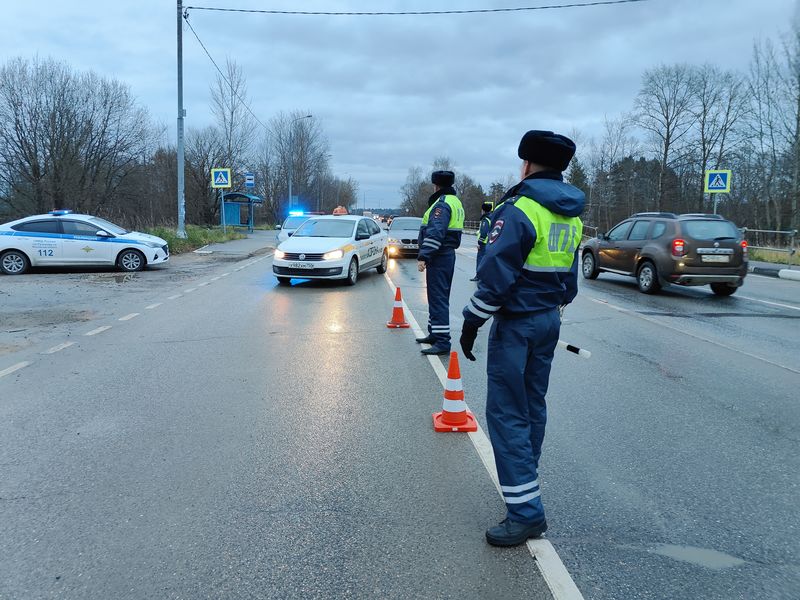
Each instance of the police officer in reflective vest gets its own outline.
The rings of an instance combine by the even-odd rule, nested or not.
[[[476,261],[476,275],[469,281],[477,281],[478,279],[477,272],[484,254],[490,228],[491,222],[489,215],[493,209],[493,202],[488,201],[481,204],[482,215],[480,220],[477,239],[478,245]]]
[[[436,191],[429,199],[429,207],[423,216],[419,236],[418,270],[426,273],[427,296],[429,308],[428,336],[415,340],[419,343],[430,344],[430,348],[424,348],[421,353],[438,355],[449,353],[451,345],[449,319],[449,298],[455,263],[455,251],[460,245],[464,221],[464,211],[462,205],[453,188],[454,173],[450,171],[434,171],[430,177]]]
[[[465,320],[460,341],[465,357],[475,361],[472,351],[478,328],[494,316],[488,340],[487,363],[487,423],[506,509],[506,519],[486,532],[487,542],[499,546],[512,546],[541,535],[547,528],[542,500],[538,469],[546,423],[546,396],[552,359],[559,337],[561,308],[576,298],[578,251],[582,233],[581,215],[585,202],[583,191],[563,182],[562,176],[575,152],[575,144],[567,137],[548,131],[532,130],[523,136],[517,153],[522,160],[522,181],[508,191],[492,214],[492,223],[485,254],[478,271],[478,288],[462,312]]]

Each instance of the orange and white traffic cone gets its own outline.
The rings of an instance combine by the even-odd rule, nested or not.
[[[408,328],[410,327],[409,323],[405,321],[400,288],[398,287],[396,291],[392,316],[391,321],[387,322],[387,328]]]
[[[434,429],[438,432],[472,432],[477,431],[477,423],[473,414],[468,409],[465,403],[457,352],[453,351],[450,355],[450,360],[448,370],[448,376],[444,393],[443,410],[433,414]]]

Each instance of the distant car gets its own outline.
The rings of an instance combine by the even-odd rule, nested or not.
[[[286,218],[281,227],[277,237],[277,242],[280,243],[290,238],[298,227],[310,218],[308,215],[291,215]]]
[[[417,256],[419,251],[418,237],[422,219],[415,217],[396,217],[392,221],[388,229],[388,243],[389,255],[398,257],[408,255]]]
[[[610,272],[635,277],[640,291],[647,294],[657,293],[663,285],[672,284],[687,286],[709,285],[715,295],[730,296],[743,284],[748,268],[747,242],[735,224],[718,215],[704,214],[678,214],[662,212],[636,213],[607,232],[587,241],[581,252],[581,268],[584,279],[594,279],[602,272]]]
[[[378,273],[385,273],[388,264],[387,235],[373,219],[354,215],[331,216],[310,217],[294,232],[293,236],[279,245],[273,256],[273,271],[281,285],[289,285],[292,278],[327,279],[344,279],[348,285],[355,285],[359,273],[375,267]]]
[[[32,266],[91,266],[114,265],[122,271],[139,271],[150,265],[163,264],[169,260],[169,250],[167,242],[161,238],[143,233],[129,231],[105,220],[91,215],[75,214],[67,210],[57,210],[47,214],[31,216],[0,225],[0,271],[9,275],[23,274]]]

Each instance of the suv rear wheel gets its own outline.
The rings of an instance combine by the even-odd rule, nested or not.
[[[658,274],[655,265],[650,260],[642,262],[637,272],[637,283],[640,291],[646,294],[652,294],[656,293],[660,290],[661,286],[658,278]]]
[[[597,267],[595,258],[591,250],[584,253],[582,260],[582,274],[585,279],[595,279],[598,277],[599,271]]]
[[[733,294],[738,288],[735,286],[725,283],[721,283],[711,283],[710,286],[714,294],[720,296],[729,296]]]

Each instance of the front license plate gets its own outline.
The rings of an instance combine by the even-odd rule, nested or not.
[[[406,244],[408,245],[403,245],[403,249],[418,249],[418,246],[414,245]]]
[[[701,255],[701,262],[720,263],[730,263],[730,256],[726,255]]]
[[[311,263],[303,262],[293,262],[289,263],[289,268],[300,269],[313,269],[314,267],[315,266]]]

